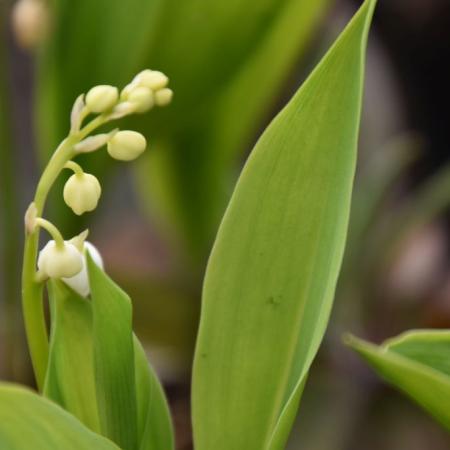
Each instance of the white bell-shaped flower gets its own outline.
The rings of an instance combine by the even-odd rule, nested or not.
[[[101,193],[101,187],[97,178],[93,175],[81,172],[83,173],[74,173],[67,181],[64,187],[63,195],[65,203],[73,210],[75,214],[80,215],[86,212],[94,210],[97,206]]]
[[[94,87],[89,90],[86,96],[85,102],[90,111],[94,113],[102,113],[111,109],[117,102],[119,98],[119,93],[117,87],[112,86],[108,85],[99,85]]]
[[[50,240],[39,253],[37,265],[39,270],[46,276],[53,278],[71,277],[76,275],[83,269],[83,260],[80,252],[72,243],[65,241],[61,247],[57,245],[54,240]]]
[[[89,242],[85,241],[84,246],[82,252],[82,259],[83,265],[81,271],[74,276],[61,279],[65,283],[81,296],[86,297],[90,294],[90,286],[87,268],[86,252],[90,252],[89,253],[92,259],[96,265],[103,269],[103,261],[101,256],[99,252],[94,245]]]
[[[143,153],[145,151],[147,144],[145,137],[141,134],[137,132],[128,130],[124,130],[116,133],[108,142],[107,149],[110,156],[118,160],[127,161],[133,160]]]

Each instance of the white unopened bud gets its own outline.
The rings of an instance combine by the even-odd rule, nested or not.
[[[121,92],[120,95],[120,99],[123,100],[127,100],[131,92],[139,86],[137,84],[132,82],[124,87]]]
[[[133,131],[126,130],[117,132],[108,142],[107,150],[111,157],[119,160],[128,161],[132,160],[136,158],[145,151],[147,145],[145,137],[140,133]]]
[[[160,106],[164,106],[168,105],[171,101],[173,96],[173,92],[171,89],[167,88],[163,88],[155,92],[154,97],[155,95],[155,101],[156,105]]]
[[[101,187],[99,182],[95,176],[85,173],[76,173],[69,178],[64,187],[63,195],[65,203],[73,210],[75,214],[80,215],[86,212],[94,210],[98,203],[101,193]]]
[[[159,71],[155,71],[147,69],[137,74],[132,83],[139,86],[146,87],[155,91],[166,87],[169,81],[168,77],[163,73]]]
[[[74,276],[69,278],[63,278],[62,280],[70,287],[80,295],[86,298],[90,293],[90,286],[88,274],[87,269],[86,252],[90,252],[89,253],[92,259],[96,265],[103,269],[103,261],[101,256],[98,250],[89,242],[84,242],[84,246],[82,250],[82,256],[83,266],[80,272]]]
[[[117,103],[119,96],[118,90],[116,87],[108,85],[98,85],[89,90],[86,96],[86,104],[90,111],[94,113],[102,113],[109,110]]]
[[[18,42],[23,48],[33,48],[41,42],[45,38],[49,22],[49,13],[47,5],[45,4],[43,0],[18,0],[15,4],[12,11],[12,23],[14,32]]]
[[[75,245],[65,241],[61,247],[57,245],[54,240],[50,240],[39,253],[37,265],[40,271],[46,276],[53,278],[72,277],[79,273],[83,267],[83,262],[81,254]]]
[[[146,87],[139,87],[132,89],[128,96],[127,101],[134,105],[134,112],[140,113],[144,113],[151,109],[154,105],[155,101],[154,95],[152,90]]]

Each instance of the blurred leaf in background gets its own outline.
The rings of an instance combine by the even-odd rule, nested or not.
[[[416,401],[448,429],[450,429],[450,413],[448,407],[450,400],[450,332],[446,330],[416,330],[404,334],[383,344],[379,347],[351,336],[347,338],[347,344],[357,352],[380,376]]]

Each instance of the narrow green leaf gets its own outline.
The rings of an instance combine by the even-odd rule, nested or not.
[[[0,384],[0,449],[5,450],[20,450],[24,449],[43,450],[120,450],[113,443],[89,430],[71,415],[50,401],[28,390],[18,386],[7,384]]]
[[[450,331],[423,330],[409,332],[393,340],[388,341],[380,347],[350,336],[347,340],[348,345],[353,349],[385,380],[403,392],[424,408],[448,429],[450,430],[450,378]]]
[[[76,417],[93,431],[100,432],[100,428],[96,398],[94,375],[94,358],[92,338],[92,311],[90,302],[78,295],[61,282],[52,280],[49,284],[49,293],[51,309],[51,328],[49,361],[44,389],[44,395],[56,402]]]
[[[93,333],[94,363],[96,380],[96,392],[102,433],[116,443],[125,450],[134,450],[137,445],[137,417],[136,394],[134,364],[134,349],[132,329],[132,309],[130,299],[92,260],[88,254],[88,270],[91,289],[93,320]]]
[[[50,349],[50,355],[44,394],[59,404],[93,430],[100,433],[100,428],[96,398],[96,380],[94,364],[92,302],[79,296],[61,282],[52,281],[49,287],[52,323]],[[137,441],[139,450],[173,450],[173,429],[166,399],[158,379],[148,362],[144,351],[137,338],[133,336],[136,398],[137,404]],[[116,316],[115,321],[121,321]]]
[[[161,385],[157,377],[152,368],[149,364],[143,348],[136,337],[134,343],[136,379],[138,418],[138,433],[140,437],[139,450],[174,450],[173,428],[171,420],[169,408]]]
[[[220,228],[208,265],[204,287],[202,313],[193,373],[193,418],[194,436],[197,450],[238,450],[279,450],[284,448],[308,370],[320,344],[327,324],[343,253],[348,222],[361,106],[366,40],[375,1],[367,0],[329,52],[291,101],[266,130],[253,151],[242,173]]]

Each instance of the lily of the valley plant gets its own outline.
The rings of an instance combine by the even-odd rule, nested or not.
[[[366,42],[375,0],[366,1],[307,80],[261,136],[244,167],[216,237],[205,276],[201,320],[193,368],[192,405],[195,450],[284,450],[311,366],[327,326],[344,249],[349,216],[362,100]],[[131,114],[148,112],[153,106],[165,106],[173,99],[166,75],[158,71],[143,70],[120,93],[115,86],[96,86],[74,102],[69,133],[53,154],[38,184],[35,196],[25,215],[26,239],[23,272],[23,311],[32,362],[40,395],[6,384],[0,386],[0,411],[0,448],[7,450],[28,449],[42,450],[83,449],[169,450],[174,448],[173,428],[164,392],[132,330],[132,308],[130,298],[106,275],[100,254],[87,239],[87,231],[64,238],[56,225],[43,217],[48,193],[63,171],[73,171],[60,195],[77,216],[95,209],[101,197],[101,184],[93,174],[86,173],[76,161],[78,155],[105,149],[113,159],[132,161],[146,150],[146,138],[138,132],[113,128],[93,135],[98,128]],[[50,308],[50,336],[44,318],[44,291],[48,291]],[[43,228],[51,237],[39,250],[39,235]]]

